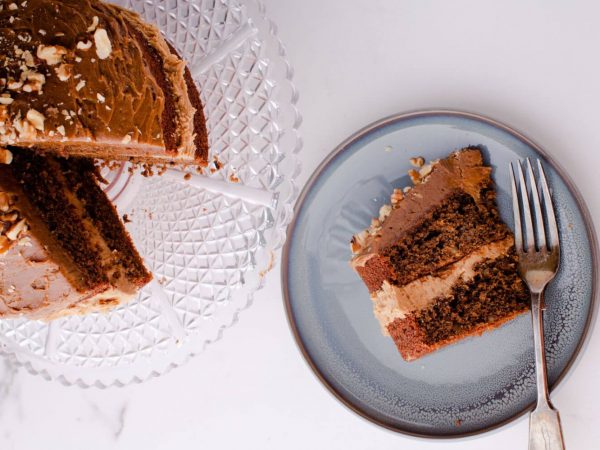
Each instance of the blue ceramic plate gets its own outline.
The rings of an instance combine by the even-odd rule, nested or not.
[[[512,226],[508,164],[527,157],[542,159],[553,193],[561,236],[561,271],[547,289],[545,321],[546,349],[550,383],[553,387],[565,374],[578,353],[591,320],[596,289],[596,240],[585,205],[573,185],[558,166],[538,147],[522,135],[494,121],[470,114],[444,111],[429,111],[391,117],[371,125],[343,143],[323,162],[307,185],[298,202],[296,218],[289,228],[289,239],[284,251],[282,273],[285,299],[290,323],[302,352],[319,378],[342,402],[361,415],[381,425],[400,432],[429,437],[462,436],[488,430],[515,418],[532,407],[535,397],[534,360],[530,316],[523,315],[496,330],[475,338],[469,338],[410,363],[402,359],[391,339],[381,334],[366,287],[349,266],[350,255],[349,242],[353,234],[367,227],[395,188],[409,185],[409,158],[420,155],[429,160],[445,157],[453,150],[470,145],[482,146],[486,163],[492,166],[501,216]]]

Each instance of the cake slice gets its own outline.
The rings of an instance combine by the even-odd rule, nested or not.
[[[517,261],[512,233],[499,217],[490,167],[484,166],[479,148],[471,147],[453,153],[446,158],[410,172],[415,186],[404,191],[396,189],[391,198],[391,204],[381,208],[380,217],[374,220],[369,228],[353,237],[351,245],[353,253],[351,264],[368,288],[373,302],[375,315],[380,323],[384,334],[391,336],[404,359],[413,360],[460,339],[492,329],[528,310],[529,294],[517,271]]]
[[[0,317],[25,316],[32,318],[48,320],[68,314],[81,314],[89,311],[109,309],[130,298],[152,278],[134,247],[114,207],[106,197],[98,184],[99,176],[91,160],[84,158],[63,158],[41,155],[34,151],[20,150],[13,152],[12,164],[0,164]]]
[[[199,93],[184,62],[162,36],[157,28],[145,22],[136,13],[96,0],[29,0],[25,2],[3,2],[0,11],[0,146],[36,147],[36,151],[66,156],[84,156],[112,160],[130,160],[147,163],[173,163],[206,165],[208,157],[207,132]]]

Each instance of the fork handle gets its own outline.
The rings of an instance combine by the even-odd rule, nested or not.
[[[564,450],[564,443],[560,421],[558,412],[554,410],[549,400],[547,378],[544,343],[543,324],[543,317],[542,313],[543,305],[543,291],[531,293],[531,307],[534,341],[534,345],[537,385],[537,405],[530,418],[529,450]]]

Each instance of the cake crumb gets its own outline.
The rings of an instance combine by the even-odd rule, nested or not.
[[[193,176],[189,173],[185,173],[184,177],[184,181],[185,179],[186,181],[191,179],[192,177]]]
[[[454,423],[456,427],[460,427],[462,424],[464,422],[460,419],[456,419]]]
[[[238,177],[233,173],[229,176],[229,180],[234,183],[238,183],[240,181]]]
[[[384,147],[384,151],[389,153],[390,152],[393,150],[393,147],[389,145],[388,145]]]
[[[214,157],[212,163],[211,168],[210,166],[209,170],[211,174],[216,172],[220,170],[223,166],[223,164],[219,161],[217,157]]]
[[[123,222],[126,223],[130,223],[133,221],[129,218],[128,214],[123,214],[122,219],[123,217]]]

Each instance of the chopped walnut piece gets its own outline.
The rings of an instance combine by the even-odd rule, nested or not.
[[[62,125],[58,126],[57,129],[58,133],[59,133],[64,137],[66,135],[66,131],[64,126]]]
[[[84,42],[83,41],[79,41],[76,46],[77,49],[87,51],[85,50],[89,50],[92,46],[92,42],[89,40],[88,40]]]
[[[424,165],[425,161],[423,157],[415,157],[410,159],[410,163],[415,167],[421,168]]]
[[[412,169],[408,171],[408,175],[409,175],[412,181],[415,185],[420,183],[421,179],[419,172],[413,169]]]
[[[32,108],[27,112],[26,117],[29,122],[38,130],[40,131],[44,131],[44,125],[45,117],[43,114],[36,110]]]
[[[9,240],[13,241],[17,240],[19,234],[27,229],[27,224],[25,220],[26,219],[22,219],[18,222],[13,224],[8,230],[5,234],[5,235]]]
[[[109,57],[112,51],[112,47],[111,42],[105,29],[101,28],[97,28],[94,33],[94,39],[96,46],[96,53],[100,59],[105,59]]]
[[[12,80],[7,82],[7,88],[10,90],[16,91],[21,89],[23,85],[23,82],[21,81],[16,81]]]
[[[15,211],[12,212],[0,214],[0,221],[5,222],[13,223],[17,220],[19,216],[17,212]]]
[[[361,251],[366,245],[366,240],[369,234],[367,230],[364,230],[359,233],[353,236],[353,237],[351,241],[351,249],[353,253],[357,253]]]
[[[21,140],[32,140],[36,138],[37,134],[36,130],[33,124],[29,122],[29,120],[18,118],[13,121],[14,127],[18,133]]]
[[[11,151],[7,149],[4,149],[0,148],[0,164],[11,164],[13,159],[13,156]]]
[[[98,16],[94,16],[92,20],[92,24],[87,28],[87,32],[94,32],[99,23],[99,19]]]
[[[45,61],[49,65],[55,65],[61,62],[63,57],[67,52],[66,48],[59,46],[51,46],[39,45],[37,49],[37,57]]]
[[[420,178],[422,179],[424,178],[432,172],[433,168],[433,164],[427,164],[420,169],[419,174]]]
[[[100,103],[104,103],[105,102],[105,98],[102,94],[98,93],[97,94],[97,98]]]
[[[33,67],[35,66],[35,62],[33,58],[33,56],[29,50],[25,50],[21,56],[27,67]]]
[[[379,213],[379,221],[382,222],[388,217],[392,210],[392,207],[389,205],[384,205],[380,208]]]
[[[10,240],[5,236],[0,236],[0,254],[6,253],[10,248],[11,244]]]
[[[15,3],[11,3],[8,5],[8,9],[11,10],[16,10],[18,9],[18,5]]]
[[[0,105],[8,105],[12,104],[14,100],[7,94],[2,94],[2,96],[0,96]]]
[[[41,74],[34,71],[29,71],[26,76],[27,82],[23,86],[23,91],[28,92],[41,92],[42,88],[45,83],[45,75]]]
[[[404,195],[401,189],[394,189],[394,190],[391,196],[391,205],[396,206],[404,199]]]
[[[132,138],[131,139],[131,135],[128,134],[127,136],[126,134],[122,140],[122,143],[125,144],[126,144],[130,143]]]
[[[34,71],[29,71],[27,74],[27,80],[30,81],[36,81],[41,83],[45,83],[45,77],[44,75]]]
[[[60,81],[66,81],[71,77],[72,73],[72,65],[63,63],[55,69],[55,71]]]

